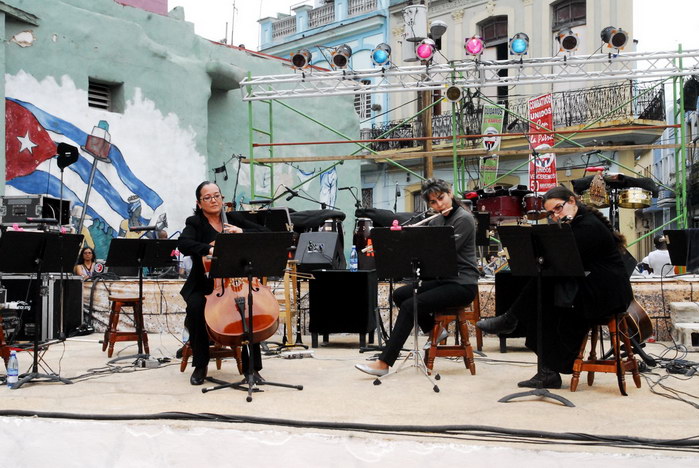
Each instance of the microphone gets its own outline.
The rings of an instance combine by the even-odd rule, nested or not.
[[[282,185],[290,195],[286,198],[286,201],[289,201],[295,197],[298,196],[298,191],[293,190],[286,186],[287,185]]]
[[[133,232],[153,231],[157,229],[157,226],[153,225],[149,225],[151,226],[137,226],[129,227],[129,230]]]

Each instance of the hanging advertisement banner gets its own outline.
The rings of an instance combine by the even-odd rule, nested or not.
[[[500,148],[501,137],[499,135],[502,131],[505,110],[499,107],[485,104],[483,108],[481,134],[486,135],[482,141],[483,148],[489,152],[497,152]],[[498,154],[491,154],[480,158],[479,170],[480,178],[480,186],[485,187],[493,184],[497,178],[499,158]]]
[[[557,185],[556,160],[555,153],[546,153],[546,150],[552,147],[554,143],[554,136],[549,133],[544,133],[546,129],[553,130],[553,117],[552,94],[547,94],[529,100],[528,104],[529,114],[529,138],[530,148],[535,151],[536,157],[532,154],[529,164],[529,189],[536,193],[543,193]]]

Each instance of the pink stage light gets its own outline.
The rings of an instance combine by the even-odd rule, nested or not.
[[[484,41],[480,37],[476,35],[466,40],[465,45],[465,51],[470,55],[475,56],[479,55],[483,52],[484,46]]]
[[[434,41],[430,39],[423,39],[417,47],[416,50],[416,54],[419,59],[423,61],[427,61],[431,60],[435,52],[436,47]]]

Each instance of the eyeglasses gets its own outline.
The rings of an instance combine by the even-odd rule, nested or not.
[[[202,201],[206,202],[210,202],[213,200],[218,201],[222,200],[223,196],[219,193],[216,194],[212,195],[207,195],[201,198]]]
[[[565,202],[560,203],[553,207],[553,209],[547,212],[548,217],[552,217],[555,214],[559,214],[562,210],[564,206],[569,201],[565,201]]]

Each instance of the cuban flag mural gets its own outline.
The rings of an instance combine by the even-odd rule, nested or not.
[[[194,206],[194,188],[206,175],[204,159],[195,149],[195,133],[182,127],[175,115],[164,115],[138,93],[121,114],[86,108],[86,91],[77,89],[64,77],[60,84],[51,78],[40,82],[23,73],[18,76],[7,76],[6,121],[6,195],[46,195],[71,201],[71,224],[77,228],[82,223],[81,233],[85,235],[86,243],[94,248],[99,258],[106,258],[112,237],[141,237],[144,232],[134,232],[129,228],[154,224],[159,229],[167,229],[169,235],[176,235]],[[56,159],[57,147],[62,142],[78,148],[79,154],[77,161],[60,171]]]

